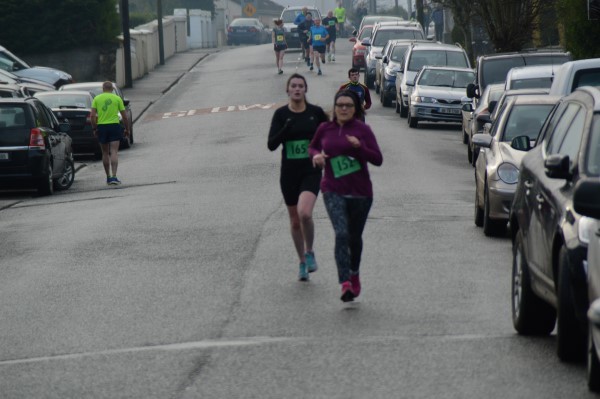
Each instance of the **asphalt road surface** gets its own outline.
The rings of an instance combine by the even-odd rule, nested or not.
[[[315,209],[316,253],[320,268],[307,283],[297,282],[297,263],[289,231],[289,223],[279,188],[279,151],[269,152],[265,143],[274,107],[286,102],[285,81],[296,70],[308,77],[308,100],[331,111],[335,89],[346,80],[350,61],[350,43],[340,39],[335,63],[323,66],[323,77],[310,72],[294,52],[286,55],[283,75],[277,75],[271,45],[234,47],[208,56],[158,101],[135,124],[136,144],[120,154],[119,176],[124,185],[107,188],[101,163],[86,159],[71,189],[46,198],[22,194],[21,202],[0,212],[0,398],[461,398],[588,398],[584,364],[562,364],[555,355],[555,336],[535,338],[517,336],[512,326],[510,308],[511,244],[507,238],[487,238],[473,223],[474,178],[457,125],[425,124],[414,130],[390,108],[382,108],[373,90],[374,105],[367,117],[385,157],[382,167],[370,167],[376,197],[365,229],[362,268],[363,293],[354,304],[342,304],[333,255],[334,235],[320,196]]]

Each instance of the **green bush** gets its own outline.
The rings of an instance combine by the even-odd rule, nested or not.
[[[116,37],[121,31],[121,22],[116,10],[117,0],[2,0],[2,11],[0,15],[0,44],[14,52],[20,55],[24,54],[43,53],[74,48],[94,44],[103,44],[116,41]]]
[[[588,20],[587,11],[587,0],[557,0],[557,15],[560,15],[564,31],[564,47],[573,54],[574,59],[580,59],[600,57],[600,42],[598,39],[600,36],[600,21],[592,21]]]

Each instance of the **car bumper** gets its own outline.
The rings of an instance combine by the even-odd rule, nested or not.
[[[28,150],[27,158],[26,162],[21,163],[17,165],[12,165],[0,166],[0,188],[31,188],[35,186],[43,179],[45,174],[47,171],[48,155],[45,151],[35,150]]]
[[[301,44],[300,39],[298,33],[294,32],[286,32],[285,35],[286,43],[289,49],[290,48],[301,48]]]
[[[515,184],[508,184],[501,181],[492,181],[488,181],[489,215],[491,219],[500,220],[508,220],[511,206],[516,191],[517,185]]]
[[[419,103],[420,104],[411,104],[410,109],[411,117],[416,118],[422,121],[451,122],[455,122],[462,123],[461,105],[454,107],[441,107],[438,105],[430,104],[432,105]],[[405,96],[403,94],[403,101]]]

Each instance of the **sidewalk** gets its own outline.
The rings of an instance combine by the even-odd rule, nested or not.
[[[123,88],[124,97],[130,101],[134,123],[141,118],[148,108],[173,86],[189,71],[209,55],[220,51],[219,47],[209,49],[192,49],[181,53],[177,53],[165,60],[165,65],[159,65],[152,71],[143,77],[133,81],[132,88]],[[9,193],[0,195],[0,211],[10,207],[17,203],[21,202],[23,197],[28,197],[28,193]],[[78,170],[84,165],[76,163],[76,170]],[[135,143],[132,148],[135,152]]]
[[[122,89],[124,95],[130,102],[134,124],[144,114],[147,109],[172,87],[188,72],[201,61],[209,55],[220,51],[219,47],[211,49],[192,49],[181,53],[177,53],[165,60],[165,65],[159,65],[152,71],[143,77],[133,81],[132,88],[126,88]]]

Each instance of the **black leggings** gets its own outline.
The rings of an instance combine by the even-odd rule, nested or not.
[[[335,232],[335,258],[338,270],[338,275],[340,284],[350,279],[350,273],[358,275],[362,251],[362,235],[372,203],[373,199],[364,197],[358,198],[345,197],[331,192],[323,192],[324,202]]]

